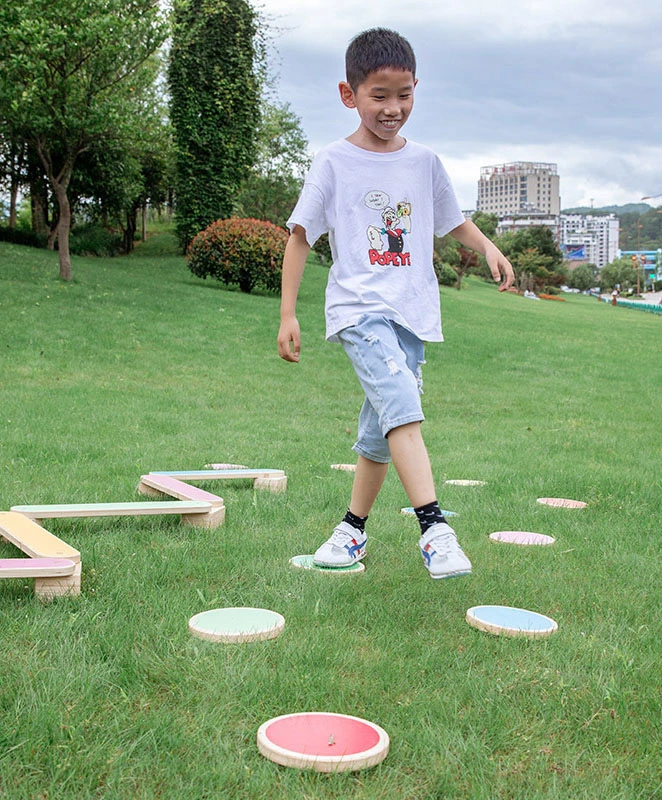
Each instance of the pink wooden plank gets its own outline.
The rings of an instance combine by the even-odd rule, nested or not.
[[[141,480],[148,485],[151,485],[155,488],[162,489],[173,496],[182,499],[194,500],[208,502],[216,505],[223,504],[223,499],[216,495],[170,476],[162,474],[154,474],[142,476]]]
[[[52,576],[62,576],[71,575],[75,569],[75,565],[73,561],[67,559],[46,557],[48,558],[20,558],[0,559],[0,577],[19,577]]]

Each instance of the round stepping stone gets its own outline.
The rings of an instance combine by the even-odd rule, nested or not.
[[[305,712],[276,717],[261,725],[257,734],[257,746],[263,756],[283,766],[327,772],[355,771],[375,766],[383,760],[388,753],[390,743],[388,734],[381,727],[360,718],[336,713]]]
[[[445,480],[445,484],[459,486],[481,486],[486,485],[486,481],[475,480],[453,479]]]
[[[323,566],[315,564],[313,555],[298,555],[290,559],[290,563],[295,567],[315,571],[329,573],[352,574],[357,574],[365,571],[365,567],[362,562],[357,562],[348,566],[334,567]]]
[[[413,507],[403,507],[400,513],[404,515],[412,516],[416,516],[415,512]],[[452,517],[459,515],[455,512],[450,511],[441,509],[441,513],[446,517]]]
[[[249,469],[246,466],[237,464],[221,463],[213,463],[205,465],[205,469],[209,469],[221,471],[226,470],[245,469]]]
[[[538,503],[554,507],[571,508],[584,508],[588,505],[586,502],[569,499],[559,498],[537,498]]]
[[[558,630],[558,625],[553,619],[538,613],[519,608],[496,605],[485,605],[470,608],[466,614],[466,620],[468,624],[480,630],[497,635],[516,637],[538,638],[550,635]]]
[[[331,469],[344,471],[355,472],[356,470],[356,464],[332,464]]]
[[[192,635],[206,640],[231,643],[238,642],[247,642],[275,638],[281,633],[285,625],[285,618],[276,612],[265,609],[244,607],[222,608],[202,612],[191,617],[188,627]]]
[[[508,543],[518,545],[539,545],[544,546],[553,544],[556,540],[552,537],[544,534],[522,531],[501,531],[491,533],[489,538],[494,541]]]

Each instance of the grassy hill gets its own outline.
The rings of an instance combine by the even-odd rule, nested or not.
[[[350,461],[361,391],[340,347],[323,342],[323,295],[327,270],[310,261],[298,305],[304,343],[300,365],[286,364],[276,356],[279,298],[235,292],[193,277],[166,238],[154,237],[127,259],[74,259],[74,282],[59,282],[55,254],[0,243],[0,420],[0,508],[31,503],[135,500],[139,475],[152,470],[191,469],[216,461],[285,469],[290,483],[284,495],[255,492],[250,484],[223,484],[227,521],[215,531],[183,527],[175,517],[52,521],[48,527],[83,553],[82,596],[41,605],[26,581],[1,581],[0,795],[13,800],[264,798],[451,798],[495,800],[634,800],[655,795],[660,782],[659,593],[659,461],[660,318],[574,294],[561,302],[533,302],[473,279],[461,291],[442,289],[445,344],[427,348],[423,425],[443,507],[458,512],[454,527],[475,568],[471,578],[431,582],[418,554],[416,522],[398,513],[409,502],[391,470],[368,524],[369,552],[364,575],[346,578],[291,569],[288,558],[313,551],[329,534],[347,507],[352,475],[331,470],[329,464]],[[280,714],[309,710],[336,711],[371,719],[389,731],[392,751],[382,765],[361,774],[324,775],[280,768],[259,755],[254,741],[259,724]],[[191,639],[187,620],[197,612],[223,606],[268,607],[286,616],[286,631],[274,641],[226,647]],[[496,638],[468,627],[463,617],[477,603],[526,607],[556,618],[560,632],[543,641]],[[551,548],[520,548],[491,543],[490,531],[531,530],[556,537]],[[535,503],[543,495],[586,500],[583,512],[555,509]],[[480,489],[444,485],[451,477],[485,480]],[[2,542],[0,559],[19,555]]]

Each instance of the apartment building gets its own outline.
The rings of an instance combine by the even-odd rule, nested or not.
[[[617,258],[619,254],[619,220],[615,214],[599,215],[563,214],[560,218],[560,234],[561,248],[566,259],[570,262],[594,264],[600,269]]]
[[[558,217],[560,212],[559,178],[557,164],[551,163],[518,161],[497,165],[481,167],[478,186],[477,209],[486,213],[495,214],[501,218],[510,215],[542,214],[553,217]]]

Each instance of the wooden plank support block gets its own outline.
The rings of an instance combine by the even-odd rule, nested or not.
[[[232,470],[203,470],[181,471],[153,471],[149,475],[164,475],[173,477],[183,481],[199,481],[253,479],[255,489],[268,489],[272,491],[286,491],[287,479],[283,470],[267,469],[234,469]]]
[[[256,478],[254,482],[254,489],[266,489],[274,493],[285,492],[287,487],[287,475],[281,475],[283,476],[268,478]]]
[[[209,513],[211,506],[209,502],[193,501],[163,501],[159,502],[139,502],[47,505],[13,506],[11,510],[19,513],[33,520],[40,520],[50,518],[72,518],[114,516],[135,516],[179,514],[188,521],[192,515],[201,515]]]
[[[33,559],[65,559],[75,564],[74,571],[69,575],[43,577],[35,578],[35,594],[43,599],[50,599],[57,596],[80,594],[81,574],[81,559],[80,552],[45,529],[33,520],[17,512],[0,512],[0,535]]]

